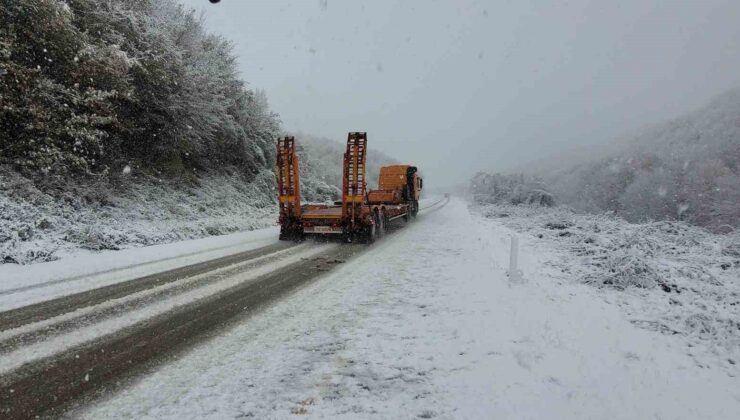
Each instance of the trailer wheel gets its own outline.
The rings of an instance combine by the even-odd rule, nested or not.
[[[301,242],[306,239],[306,235],[302,231],[302,229],[298,228],[289,228],[281,227],[279,236],[279,240],[284,241],[288,241]]]
[[[285,233],[281,230],[280,234],[279,235],[279,240],[282,241],[286,241],[290,240]]]
[[[279,240],[282,241],[288,241],[293,240],[294,236],[294,231],[291,229],[284,227],[286,226],[281,226],[280,232],[279,235]]]
[[[375,218],[376,234],[377,238],[380,238],[384,236],[386,228],[385,223],[385,218],[380,211],[376,210],[374,220]]]
[[[365,228],[363,234],[364,232],[364,241],[366,244],[370,244],[374,243],[377,238],[377,225],[374,223],[369,226]]]

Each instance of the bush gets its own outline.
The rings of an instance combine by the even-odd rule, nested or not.
[[[554,196],[545,190],[543,181],[537,178],[526,176],[522,174],[517,175],[489,174],[480,172],[472,178],[470,189],[475,201],[479,203],[496,204],[496,203],[518,205],[522,204],[551,207],[555,205]]]

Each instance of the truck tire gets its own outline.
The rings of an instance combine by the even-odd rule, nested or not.
[[[375,218],[376,234],[377,238],[382,238],[385,234],[385,219],[381,212],[377,210],[375,212],[374,220]]]
[[[374,223],[364,229],[364,243],[369,244],[371,244],[375,242],[377,238],[377,225]]]
[[[293,231],[283,226],[282,225],[280,231],[279,236],[279,240],[282,241],[288,241],[293,240]]]

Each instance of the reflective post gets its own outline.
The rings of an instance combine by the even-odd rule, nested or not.
[[[523,273],[518,267],[519,238],[515,235],[511,235],[510,259],[509,268],[507,272],[508,277],[513,281],[519,281],[523,280]]]

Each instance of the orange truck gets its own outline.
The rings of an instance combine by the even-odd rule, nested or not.
[[[323,204],[301,203],[298,156],[294,137],[286,137],[278,140],[277,151],[277,169],[278,197],[280,209],[279,222],[281,227],[280,240],[300,240],[309,235],[337,236],[348,242],[360,242],[371,243],[385,234],[390,224],[400,219],[406,222],[417,215],[419,208],[418,203],[423,186],[423,182],[416,167],[409,165],[394,165],[381,168],[377,190],[367,191],[366,177],[367,133],[361,132],[350,132],[348,136],[346,151],[344,155],[342,195],[341,201],[334,204]]]

